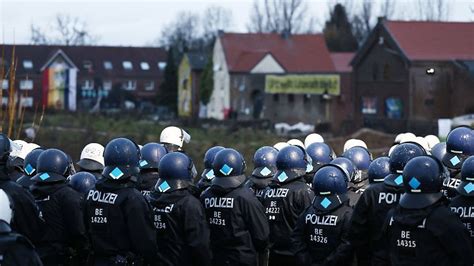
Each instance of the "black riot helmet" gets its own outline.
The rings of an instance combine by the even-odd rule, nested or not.
[[[246,178],[244,174],[246,166],[245,161],[242,155],[237,151],[233,149],[227,148],[218,152],[215,157],[213,163],[213,170],[215,174],[215,177],[212,181],[212,185],[219,186],[223,188],[234,188],[240,186],[244,182]]]
[[[84,194],[88,192],[90,190],[95,188],[95,185],[97,181],[96,177],[92,174],[91,173],[82,171],[83,172],[78,172],[71,176],[69,180],[69,184],[72,188],[80,193]]]
[[[276,173],[277,169],[276,165],[276,161],[278,153],[278,150],[273,147],[268,146],[264,146],[256,150],[253,159],[254,169],[251,175],[258,178],[270,178]]]
[[[212,180],[215,176],[214,172],[212,168],[212,164],[217,153],[225,148],[221,146],[215,146],[210,148],[206,151],[206,152],[204,156],[204,169],[202,174],[201,177],[207,180]]]
[[[465,196],[474,196],[474,156],[471,156],[466,159],[465,159],[461,169],[461,182],[459,186],[457,188],[458,193]]]
[[[442,161],[445,166],[451,169],[460,169],[462,165],[464,160],[471,155],[474,155],[474,131],[469,127],[465,126],[461,126],[454,129],[448,134],[446,144],[446,153],[444,156]]]
[[[400,199],[400,206],[404,208],[413,209],[419,209],[428,207],[438,201],[442,196],[441,189],[443,181],[443,168],[442,163],[433,156],[423,155],[412,159],[407,163],[403,171],[403,182],[406,193],[403,194]]]
[[[346,200],[347,186],[348,175],[347,171],[343,168],[336,165],[328,164],[319,168],[315,174],[313,179],[312,188],[315,193],[315,198],[313,202],[314,207],[320,210],[330,210],[342,204],[342,202]]]
[[[285,183],[300,177],[303,177],[306,173],[308,166],[312,166],[309,158],[303,148],[294,145],[290,145],[281,149],[278,153],[276,162],[277,168],[277,172],[275,173],[274,180],[279,183]]]
[[[369,164],[368,175],[369,182],[370,184],[374,183],[383,182],[385,177],[390,174],[390,166],[389,157],[380,157],[372,161],[370,165]]]
[[[138,145],[132,141],[128,139],[124,138],[117,138],[110,141],[106,146],[104,152],[104,157],[105,167],[102,174],[105,178],[116,180],[126,179],[132,177],[133,177],[139,173],[139,169],[140,151]]]
[[[153,143],[148,143],[143,146],[140,152],[141,152],[141,159],[139,165],[140,169],[158,169],[159,163],[162,158],[167,152],[166,148],[162,145],[158,143],[155,143],[151,142]]]
[[[70,161],[68,157],[65,153],[60,150],[56,149],[47,149],[40,154],[37,161],[37,174],[30,180],[40,183],[48,183],[60,181],[65,181],[69,171]]]
[[[161,160],[159,164],[159,178],[155,186],[155,190],[164,193],[186,188],[192,184],[193,176],[192,170],[193,166],[192,160],[185,154],[181,152],[172,152],[165,155]]]
[[[389,162],[390,164],[390,174],[385,177],[384,183],[391,186],[401,187],[403,184],[403,170],[406,164],[412,159],[419,156],[426,155],[426,152],[421,145],[411,142],[406,142],[398,145],[394,148],[390,156]]]

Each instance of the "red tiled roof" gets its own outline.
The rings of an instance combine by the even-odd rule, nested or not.
[[[330,55],[334,64],[335,68],[337,72],[350,72],[352,71],[352,67],[350,66],[350,62],[354,56],[354,53],[348,52],[341,52],[337,53],[331,53]]]
[[[474,23],[470,22],[429,22],[407,21],[385,21],[384,24],[401,49],[410,60],[452,60],[456,59],[467,60],[474,60]]]
[[[230,72],[249,72],[266,54],[270,53],[275,59],[287,72],[293,73],[333,72],[335,69],[324,40],[322,34],[302,35],[292,35],[286,39],[279,34],[253,34],[225,33],[220,37],[228,66]]]

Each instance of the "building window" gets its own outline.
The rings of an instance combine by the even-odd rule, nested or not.
[[[94,84],[93,80],[83,80],[81,88],[83,89],[81,90],[92,90],[94,88]]]
[[[150,82],[146,82],[144,87],[146,91],[150,91],[154,90],[154,81],[148,81]]]
[[[109,80],[107,80],[103,82],[103,90],[109,91],[112,90],[112,82]]]
[[[33,88],[33,81],[31,80],[21,80],[20,83],[20,90],[32,90]]]
[[[386,116],[391,119],[401,119],[403,116],[403,103],[401,99],[400,98],[390,97],[385,100],[386,110]]]
[[[88,71],[92,70],[92,62],[88,60],[84,60],[86,61],[83,61],[83,68],[86,70],[90,70]]]
[[[273,101],[275,102],[279,102],[279,94],[273,94]]]
[[[383,76],[384,80],[390,80],[390,66],[389,64],[385,64],[384,67],[383,72]]]
[[[103,62],[104,68],[104,69],[108,70],[112,70],[113,68],[112,62],[110,61],[105,61]]]
[[[2,90],[3,89],[5,90],[8,89],[8,85],[9,83],[7,79],[4,79],[2,80],[1,81]]]
[[[133,69],[133,65],[132,62],[128,61],[123,61],[122,64],[124,69],[127,70],[131,70]]]
[[[33,107],[33,98],[31,97],[21,97],[20,100],[20,106],[25,107]]]
[[[33,67],[33,62],[30,60],[23,60],[23,65],[24,69],[32,69]]]
[[[146,62],[141,62],[140,65],[141,69],[144,70],[149,70],[150,68],[149,64]]]
[[[158,62],[158,66],[159,70],[164,70],[167,64],[166,62]]]
[[[368,114],[372,115],[377,113],[377,98],[375,97],[362,97],[362,114]]]
[[[126,81],[123,85],[123,88],[126,90],[131,91],[136,90],[136,84],[137,84],[135,80],[130,80]]]
[[[294,103],[294,94],[288,94],[288,103]]]

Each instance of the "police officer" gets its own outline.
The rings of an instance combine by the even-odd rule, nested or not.
[[[169,126],[162,130],[161,134],[160,135],[160,142],[164,145],[168,152],[181,151],[183,150],[183,147],[184,143],[189,143],[191,139],[191,137],[187,132],[182,129],[178,127],[173,126]]]
[[[311,144],[306,148],[306,152],[311,159],[311,167],[307,168],[305,179],[308,184],[312,184],[314,175],[319,168],[331,162],[334,158],[334,152],[328,144],[320,142],[315,143]]]
[[[419,156],[409,161],[403,171],[403,183],[406,193],[401,196],[399,205],[387,214],[385,229],[385,237],[388,248],[388,258],[391,265],[472,265],[474,261],[470,239],[466,229],[456,214],[452,213],[446,205],[446,201],[441,192],[443,168],[441,164],[436,158],[429,156]]]
[[[356,175],[349,183],[349,189],[352,193],[349,193],[350,203],[351,207],[355,205],[363,192],[369,184],[367,171],[370,164],[372,160],[372,155],[363,144],[358,144],[357,139],[354,145],[362,145],[360,146],[354,146],[345,151],[342,156],[347,158],[351,160],[357,168]]]
[[[306,183],[304,178],[307,168],[310,163],[304,150],[297,146],[288,146],[279,151],[276,162],[277,170],[274,179],[265,192],[262,202],[270,225],[270,265],[294,265],[296,261],[291,245],[290,237],[293,229],[300,214],[309,206],[314,195],[311,189]]]
[[[404,191],[403,186],[403,170],[407,162],[413,158],[427,154],[419,144],[407,142],[398,145],[393,151],[389,160],[390,174],[386,176],[383,182],[372,184],[366,189],[355,206],[352,218],[349,238],[354,246],[359,265],[377,265],[382,260],[383,255],[378,254],[383,252],[383,245],[380,241],[381,227],[385,219],[387,212],[398,203],[400,196]]]
[[[246,178],[244,173],[245,169],[245,162],[240,153],[233,149],[226,148],[218,152],[213,163],[213,169],[216,176],[212,181],[212,185],[201,194],[201,201],[204,207],[211,234],[211,248],[213,255],[212,265],[257,265],[258,255],[264,253],[268,245],[269,229],[262,205],[251,191],[247,188],[243,186]]]
[[[160,178],[156,184],[155,189],[148,198],[153,208],[154,216],[154,224],[156,231],[158,247],[158,253],[163,265],[167,265],[171,266],[178,265],[201,265],[205,266],[211,264],[211,255],[209,247],[210,243],[210,234],[203,207],[200,202],[188,189],[192,184],[193,180],[192,169],[192,162],[189,157],[182,153],[177,152],[173,152],[168,154],[164,155],[159,164],[159,176]]]
[[[90,190],[95,188],[95,185],[97,181],[97,178],[92,173],[86,172],[77,172],[76,174],[72,175],[69,179],[69,185],[75,190],[84,196]]]
[[[9,177],[7,167],[7,161],[9,157],[9,153],[11,149],[10,142],[6,135],[0,133],[0,189],[3,189],[11,198],[15,212],[11,225],[14,230],[26,237],[36,244],[38,240],[42,237],[43,220],[40,217],[38,206],[36,204],[33,195],[28,191],[24,189],[18,184],[16,183]]]
[[[349,200],[347,196],[347,172],[338,166],[329,164],[322,167],[315,174],[312,187],[316,195],[312,203],[300,216],[292,235],[292,244],[294,252],[299,261],[303,265],[348,265],[352,260],[353,253],[352,248],[347,238],[349,228],[352,209],[349,205]]]
[[[369,184],[371,184],[383,182],[385,177],[390,174],[390,158],[385,156],[377,158],[373,160],[369,166],[368,171],[368,176]]]
[[[460,177],[460,170],[464,160],[471,155],[474,155],[474,131],[469,127],[465,126],[461,126],[454,129],[448,134],[446,144],[446,153],[443,158],[442,163],[447,167],[450,174],[449,177],[444,180],[443,184],[443,188],[445,195],[449,198],[454,198],[457,194],[457,188],[461,182]]]
[[[457,213],[468,230],[471,238],[472,247],[474,248],[474,186],[474,155],[465,160],[462,166],[461,171],[461,183],[457,189],[459,195],[452,199],[449,206],[453,212]]]
[[[85,146],[81,152],[80,159],[76,164],[79,166],[79,172],[82,171],[88,172],[94,175],[98,179],[102,178],[101,174],[103,170],[104,166],[104,159],[103,155],[104,151],[104,147],[98,143],[90,143]]]
[[[0,188],[0,264],[4,265],[21,266],[26,265],[37,266],[43,265],[40,260],[38,255],[35,250],[33,244],[24,236],[13,231],[10,224],[13,214],[11,207],[11,201],[5,192]]]
[[[251,175],[245,185],[252,190],[255,194],[258,199],[261,200],[265,189],[268,186],[276,172],[276,160],[278,152],[275,148],[269,146],[265,146],[258,149],[255,153],[253,159],[254,169]]]
[[[130,140],[125,138],[117,138],[110,141],[105,147],[104,156],[105,167],[103,173],[103,178],[96,183],[96,188],[88,192],[85,201],[85,219],[93,250],[93,260],[95,265],[130,265],[144,260],[144,264],[157,264],[158,260],[156,244],[156,235],[153,225],[151,207],[141,193],[135,188],[139,171],[139,164],[140,152],[138,146]]]
[[[12,150],[7,164],[9,172],[8,172],[10,177],[13,181],[17,181],[24,173],[23,169],[24,161],[27,155],[33,150],[40,147],[36,144],[32,143],[28,143],[22,140],[15,140],[11,142],[12,146]]]
[[[37,160],[39,156],[44,150],[45,149],[37,148],[29,153],[26,157],[24,161],[24,165],[23,167],[24,171],[24,175],[17,180],[17,183],[21,185],[23,187],[28,190],[33,183],[34,182],[30,180],[35,174],[36,176],[37,166]]]
[[[66,182],[66,177],[69,166],[68,156],[63,152],[57,149],[47,149],[39,155],[37,165],[37,174],[31,179],[34,183],[31,187],[32,192],[40,209],[41,216],[45,221],[45,232],[42,238],[37,244],[38,252],[42,260],[45,265],[60,265],[74,262],[79,263],[85,263],[88,245],[84,224],[83,215],[81,204],[81,195],[68,186]]]
[[[201,175],[200,179],[197,183],[197,187],[199,190],[199,194],[201,193],[211,185],[211,181],[215,176],[214,172],[212,168],[212,164],[214,160],[216,154],[220,151],[224,149],[224,147],[220,146],[214,146],[207,150],[204,156],[204,169]]]
[[[442,161],[446,153],[447,153],[446,148],[446,142],[441,142],[435,145],[431,148],[431,154],[436,158],[441,161]]]
[[[141,152],[141,159],[139,164],[140,168],[139,180],[138,182],[137,189],[144,195],[148,195],[153,189],[158,179],[158,166],[161,159],[167,152],[163,145],[156,143],[147,143],[142,147]]]

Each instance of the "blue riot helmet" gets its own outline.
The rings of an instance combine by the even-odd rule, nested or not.
[[[204,156],[204,169],[202,174],[200,176],[206,180],[212,180],[215,176],[214,172],[212,168],[212,164],[215,158],[216,154],[220,151],[224,149],[224,147],[220,146],[214,146],[207,150]]]
[[[148,143],[143,146],[140,152],[141,152],[141,159],[139,163],[139,166],[141,170],[148,169],[152,169],[157,170],[161,159],[167,152],[166,148],[162,145],[161,144],[152,142],[153,143]]]
[[[97,181],[97,178],[92,174],[91,173],[82,171],[83,172],[78,172],[70,177],[69,181],[69,185],[75,190],[80,193],[84,194],[88,192],[90,190],[95,188],[95,185]]]
[[[400,206],[409,209],[419,209],[428,207],[438,201],[442,196],[441,190],[443,179],[442,174],[444,170],[441,162],[434,157],[425,155],[411,159],[406,165],[403,171],[403,183],[406,193],[403,194],[400,199]]]
[[[372,160],[372,156],[370,152],[365,148],[360,146],[356,146],[351,148],[344,152],[342,156],[347,158],[351,160],[357,168],[358,170],[363,171],[367,170]]]
[[[17,183],[21,185],[21,186],[25,188],[29,188],[29,186],[33,184],[33,181],[31,181],[31,177],[33,177],[37,172],[37,163],[39,155],[44,151],[44,149],[38,148],[30,152],[25,158],[23,167],[24,171],[25,174],[17,180]]]
[[[276,182],[283,183],[293,180],[297,178],[302,177],[306,174],[306,171],[310,162],[303,148],[297,146],[291,145],[281,149],[278,153],[276,161],[277,171],[274,176],[274,179]]]
[[[442,161],[447,152],[446,149],[446,142],[441,142],[433,146],[431,150],[431,154],[439,160]]]
[[[465,159],[461,169],[461,182],[459,186],[457,188],[458,193],[465,196],[474,196],[474,156],[471,156],[466,159]]]
[[[380,157],[372,161],[370,165],[369,164],[368,175],[369,182],[370,184],[374,183],[383,182],[385,177],[390,174],[390,166],[389,157],[383,156],[385,157]]]
[[[136,176],[139,172],[140,151],[138,145],[132,141],[128,139],[124,138],[117,138],[112,140],[106,145],[104,153],[104,157],[105,167],[102,173],[103,177],[114,180],[119,180],[126,179],[132,177],[136,179],[135,174]]]
[[[254,169],[251,175],[258,178],[271,178],[276,173],[277,169],[276,165],[276,161],[278,153],[278,150],[269,146],[265,146],[258,149],[255,153],[253,159]]]
[[[181,152],[171,152],[162,157],[158,168],[159,174],[159,178],[155,186],[156,191],[164,193],[187,188],[192,184],[193,178],[193,163],[191,159],[185,154]]]
[[[68,157],[65,153],[60,150],[56,149],[47,149],[40,154],[37,160],[37,174],[31,178],[32,181],[40,183],[48,183],[61,181],[65,181],[68,174],[70,165],[70,161]]]
[[[315,174],[313,179],[312,188],[315,193],[315,198],[313,202],[313,206],[317,209],[322,210],[330,210],[340,206],[343,202],[347,200],[346,194],[347,192],[347,185],[348,173],[343,168],[336,165],[330,164],[320,167]]]
[[[461,126],[454,129],[448,134],[446,144],[446,153],[444,156],[442,161],[444,165],[450,169],[460,169],[462,165],[464,160],[471,155],[474,155],[474,131],[469,127],[465,126]]]
[[[349,176],[349,180],[348,180],[345,182],[353,181],[357,174],[357,168],[352,161],[347,158],[343,157],[338,157],[336,158],[330,162],[330,164],[337,165],[343,168],[348,172]]]
[[[313,172],[317,172],[315,171],[324,165],[329,164],[334,158],[334,153],[332,149],[329,145],[325,143],[317,142],[318,143],[313,143],[309,145],[306,149],[306,153],[310,156],[312,160]]]
[[[242,155],[237,151],[233,149],[229,148],[225,148],[217,153],[212,164],[215,177],[212,181],[212,185],[215,185],[224,188],[236,188],[246,181],[245,172],[246,166],[245,161]]]
[[[384,183],[391,186],[396,186],[401,187],[403,184],[403,170],[406,164],[412,159],[419,156],[426,155],[426,152],[421,145],[411,142],[406,142],[398,145],[394,148],[391,154],[389,159],[390,167],[390,174],[385,177]]]

